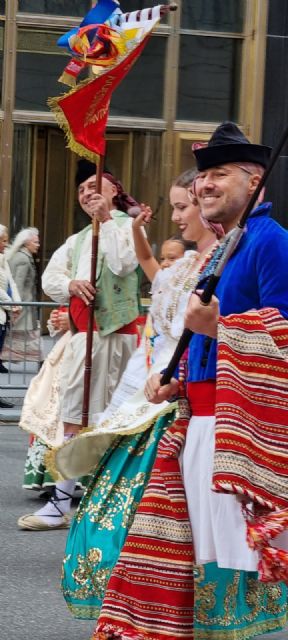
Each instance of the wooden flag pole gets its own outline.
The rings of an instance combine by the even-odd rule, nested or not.
[[[85,359],[84,382],[83,401],[82,410],[82,428],[88,427],[90,396],[90,388],[92,364],[93,331],[94,323],[94,311],[95,295],[93,299],[89,304],[89,311],[86,341],[86,352]],[[92,219],[92,246],[91,259],[90,282],[94,288],[96,284],[97,261],[98,255],[99,227],[99,221],[95,218]],[[96,192],[100,194],[104,164],[104,156],[100,154],[96,174]]]
[[[83,403],[82,408],[82,428],[86,428],[88,426],[89,416],[90,392],[90,388],[92,364],[93,331],[94,321],[94,308],[95,296],[89,305],[89,312],[87,332],[84,378]],[[90,281],[93,287],[95,287],[96,281],[97,262],[98,250],[99,226],[99,222],[93,219],[92,224],[93,233],[92,234],[92,243],[91,270]],[[96,176],[96,189],[97,193],[101,193],[101,185],[104,163],[104,155],[99,155],[99,161]],[[176,3],[172,2],[170,5],[161,5],[160,15],[162,16],[170,11],[175,11],[177,7]],[[141,15],[141,11],[139,11],[139,20]]]

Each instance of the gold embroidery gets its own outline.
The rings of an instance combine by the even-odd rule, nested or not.
[[[207,630],[194,628],[194,640],[233,640],[249,640],[254,637],[274,631],[284,627],[287,620],[286,616],[284,614],[281,618],[274,620],[268,620],[262,621],[241,629],[225,629],[227,630],[211,629]]]
[[[130,455],[138,456],[142,456],[149,447],[155,442],[155,437],[153,429],[152,431],[148,431],[144,432],[144,441],[137,449],[133,446],[129,446],[128,449],[127,449]]]
[[[80,606],[82,605],[76,605],[70,602],[66,602],[67,605],[72,614],[75,618],[84,619],[89,619],[94,620],[98,619],[99,615],[100,615],[101,607],[97,606],[90,605],[86,606],[87,605]]]
[[[67,588],[63,589],[64,597],[73,597],[74,599],[85,600],[92,596],[103,599],[111,570],[102,568],[97,569],[97,565],[102,561],[102,551],[97,548],[92,548],[88,551],[87,556],[78,555],[77,560],[78,564],[72,573],[72,576],[75,582],[79,587],[72,591]],[[70,556],[66,556],[64,559],[64,564],[69,560]]]
[[[223,612],[213,616],[213,610],[218,601],[217,588],[219,582],[209,582],[202,584],[205,579],[205,567],[195,565],[193,570],[195,585],[195,640],[204,640],[209,637],[216,640],[230,640],[231,626],[233,624],[233,640],[244,640],[254,635],[252,629],[259,629],[259,634],[278,628],[286,622],[286,603],[283,598],[281,603],[282,590],[280,585],[263,583],[254,578],[247,578],[246,607],[242,614],[238,616],[237,602],[241,588],[241,572],[235,571],[231,580],[227,585],[223,600]],[[266,619],[261,622],[255,622],[261,613],[266,614]],[[275,620],[267,618],[267,614],[274,615],[283,614]],[[207,631],[202,628],[197,630],[197,623],[202,627],[207,625]],[[234,628],[244,625],[242,629]],[[213,630],[213,626],[221,628]]]
[[[129,414],[123,413],[118,409],[107,419],[100,424],[101,430],[109,428],[113,422],[113,429],[117,428],[122,427],[120,428],[127,427],[133,424],[136,419],[140,417],[145,415],[151,406],[149,403],[144,403],[135,410],[133,414]]]
[[[130,479],[121,476],[118,482],[114,483],[111,476],[111,472],[108,468],[100,477],[91,493],[91,497],[87,495],[90,499],[85,509],[79,509],[75,517],[78,522],[82,519],[83,515],[86,513],[92,523],[99,523],[99,530],[107,529],[111,531],[115,529],[114,519],[121,513],[123,514],[121,526],[125,528],[130,526],[131,519],[134,515],[134,499],[133,491],[137,488],[144,486],[146,479],[146,474],[143,472],[138,472],[135,477]]]

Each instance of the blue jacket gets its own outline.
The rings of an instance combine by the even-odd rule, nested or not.
[[[253,309],[268,307],[277,308],[284,317],[288,319],[288,232],[269,216],[272,207],[271,203],[265,203],[254,210],[248,220],[247,230],[225,268],[215,293],[219,300],[221,315],[226,316],[232,313],[241,313]],[[189,347],[188,381],[198,381],[216,378],[216,357],[217,341],[198,334],[192,337]]]

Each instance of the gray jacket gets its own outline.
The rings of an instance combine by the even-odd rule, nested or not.
[[[11,258],[9,261],[11,271],[22,301],[27,302],[32,301],[36,301],[36,292],[37,294],[36,281],[37,275],[36,268],[32,254],[25,247],[21,247]],[[21,314],[13,326],[15,330],[29,330],[36,329],[37,325],[37,311],[36,307],[26,307]]]

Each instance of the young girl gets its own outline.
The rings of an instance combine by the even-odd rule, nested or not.
[[[159,263],[161,270],[170,267],[175,261],[184,256],[185,251],[191,249],[195,249],[195,243],[186,242],[182,237],[172,236],[165,241],[164,241],[161,247]]]

